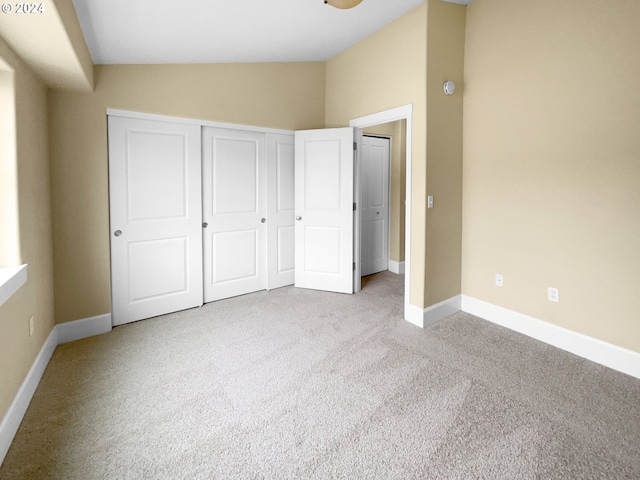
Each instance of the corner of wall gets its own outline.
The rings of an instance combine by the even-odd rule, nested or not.
[[[462,212],[463,100],[464,88],[463,81],[466,7],[437,0],[429,0],[427,35],[427,76],[425,88],[427,101],[426,170],[427,195],[433,197],[434,205],[426,210],[426,242],[424,294],[425,306],[436,304],[461,293],[462,231]],[[442,86],[446,80],[453,80],[458,87],[453,95],[445,95]]]

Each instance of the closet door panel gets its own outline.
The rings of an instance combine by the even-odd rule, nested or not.
[[[266,285],[266,168],[263,133],[206,127],[202,129],[203,143],[203,217],[204,301],[208,302],[265,289]]]
[[[201,168],[201,132],[199,126],[171,122],[108,116],[109,145],[109,182],[111,241],[112,314],[113,324],[118,325],[197,306],[202,305]]]
[[[389,232],[389,172],[390,156],[389,139],[364,136],[363,141],[361,170],[362,174],[361,189],[361,225],[362,239],[361,262],[361,275],[364,276],[388,270]]]
[[[294,135],[266,134],[268,184],[268,213],[267,232],[268,253],[267,257],[268,265],[268,277],[267,288],[272,289],[294,284],[295,241],[294,212],[295,203],[294,140]]]

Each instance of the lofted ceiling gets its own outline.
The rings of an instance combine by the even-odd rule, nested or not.
[[[323,0],[189,0],[182,1],[155,0],[72,0],[94,64],[143,64],[326,61],[422,3],[425,0],[365,0],[355,8],[343,11],[324,4]],[[445,0],[454,3],[467,4],[474,0]]]

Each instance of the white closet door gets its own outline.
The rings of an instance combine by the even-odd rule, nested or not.
[[[199,126],[176,123],[109,116],[108,123],[112,290],[113,325],[117,325],[197,306],[202,305],[201,170],[201,139]]]
[[[267,252],[267,288],[272,289],[294,284],[295,255],[294,208],[295,204],[294,187],[295,176],[294,171],[294,135],[266,134],[267,165]]]
[[[385,138],[363,136],[362,142],[361,187],[361,210],[360,214],[361,222],[361,275],[364,276],[388,270],[389,232],[389,139]]]
[[[204,301],[208,302],[265,289],[266,223],[266,168],[263,133],[207,127],[202,129],[203,141],[203,223],[208,225],[203,229],[204,259]]]
[[[299,131],[295,132],[295,286],[306,288],[347,293],[353,293],[353,251],[354,151],[353,147],[354,133],[352,128]]]

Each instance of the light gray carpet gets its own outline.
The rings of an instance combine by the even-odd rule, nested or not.
[[[423,331],[401,320],[403,278],[386,272],[369,278],[362,292],[352,296],[286,288],[215,302],[204,307],[116,328],[111,333],[58,347],[0,471],[1,479],[375,479],[640,479],[640,381],[465,314],[456,314]]]

